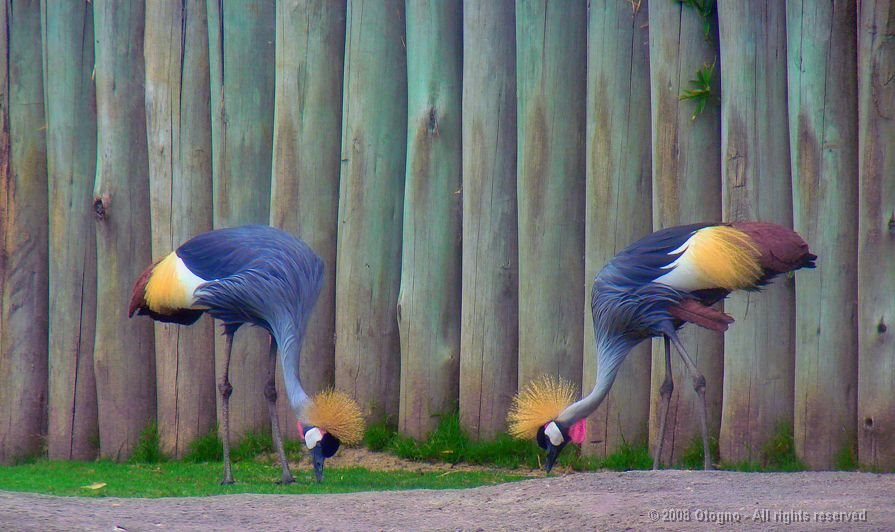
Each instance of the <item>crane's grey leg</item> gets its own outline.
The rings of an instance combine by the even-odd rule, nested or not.
[[[704,452],[704,469],[708,470],[712,469],[710,448],[709,448],[707,426],[707,413],[705,397],[705,391],[706,383],[705,378],[698,369],[695,363],[675,333],[672,332],[668,334],[681,356],[692,378],[694,388],[698,394],[700,407],[700,418]]]
[[[232,387],[229,380],[229,369],[233,340],[233,333],[229,332],[225,332],[225,355],[223,373],[220,383],[218,387],[222,398],[223,451],[224,465],[224,477],[220,484],[225,485],[234,483],[231,466],[230,455],[229,406],[229,399],[232,393]]]
[[[277,399],[276,382],[277,345],[275,339],[271,335],[270,344],[268,371],[268,379],[264,393],[267,400],[271,426],[273,443],[279,457],[281,468],[281,479],[279,483],[284,485],[294,483],[294,478],[290,471],[283,446],[278,419],[276,404]]]
[[[658,438],[653,465],[653,470],[658,469],[661,460],[670,401],[674,386],[673,381],[671,363],[671,344],[668,336],[664,335],[665,359],[665,377],[659,391],[660,393],[659,424]]]

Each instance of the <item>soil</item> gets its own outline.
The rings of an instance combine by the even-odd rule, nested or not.
[[[0,491],[0,530],[264,530],[517,530],[521,529],[560,530],[677,530],[757,529],[764,530],[844,529],[895,530],[895,475],[843,472],[749,473],[668,470],[650,471],[579,473],[565,472],[524,481],[464,490],[423,490],[325,495],[234,495],[188,498],[138,499],[60,497]],[[362,465],[369,468],[422,470],[473,469],[477,467],[410,463],[388,455],[355,451],[339,453],[327,466]]]

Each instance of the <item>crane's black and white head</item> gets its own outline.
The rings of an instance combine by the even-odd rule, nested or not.
[[[364,430],[364,424],[359,405],[345,393],[331,390],[326,390],[315,395],[299,415],[299,431],[302,435],[306,446],[310,452],[317,482],[323,481],[324,461],[336,453],[342,444],[352,445],[362,441]]]
[[[544,376],[529,383],[514,397],[508,416],[508,431],[512,436],[522,439],[535,439],[540,447],[547,452],[545,466],[546,472],[550,472],[561,452],[569,442],[582,443],[586,429],[585,419],[580,419],[567,426],[557,420],[565,409],[572,404],[576,393],[574,385],[564,379]]]
[[[559,455],[565,447],[571,440],[568,429],[562,429],[556,421],[551,421],[540,428],[539,428],[536,436],[536,440],[539,446],[546,451],[545,471],[549,473],[552,469]]]
[[[323,481],[323,475],[325,459],[332,457],[340,447],[341,441],[330,433],[323,429],[313,426],[303,426],[299,423],[299,430],[303,432],[305,444],[310,451],[315,475],[317,482]]]

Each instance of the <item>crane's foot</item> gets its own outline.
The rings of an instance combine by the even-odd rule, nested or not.
[[[295,483],[295,480],[291,473],[288,476],[284,475],[281,479],[276,482],[279,485],[289,485]]]

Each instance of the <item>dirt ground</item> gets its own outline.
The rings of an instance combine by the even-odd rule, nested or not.
[[[655,472],[633,472],[567,473],[501,485],[462,490],[424,490],[326,495],[234,495],[194,498],[136,499],[58,497],[0,491],[0,530],[96,530],[100,531],[199,530],[574,530],[731,530],[756,529],[767,530],[844,529],[895,530],[895,475],[835,472],[777,473],[747,473],[667,470]],[[374,465],[369,454],[348,452],[334,458],[330,466],[338,467],[360,463],[380,469],[444,469],[445,465],[411,464],[380,453]]]

